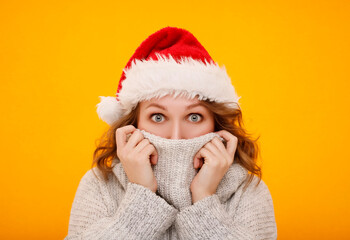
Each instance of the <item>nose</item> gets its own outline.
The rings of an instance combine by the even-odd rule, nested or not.
[[[183,133],[181,129],[181,124],[178,122],[174,122],[171,127],[170,132],[170,139],[182,139],[184,134]]]

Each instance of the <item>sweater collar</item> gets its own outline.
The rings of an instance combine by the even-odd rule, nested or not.
[[[236,191],[238,188],[244,181],[248,173],[246,169],[239,164],[235,163],[233,163],[228,170],[221,181],[217,189],[216,193],[218,196],[221,202],[222,203],[226,202]],[[129,181],[120,161],[118,159],[114,159],[115,164],[112,170],[114,174],[115,175],[122,186],[125,191]]]

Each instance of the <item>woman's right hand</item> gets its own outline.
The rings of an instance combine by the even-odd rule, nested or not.
[[[142,133],[132,125],[127,125],[116,130],[117,155],[120,160],[128,178],[130,182],[142,185],[148,188],[154,192],[156,192],[157,188],[157,182],[152,169],[151,164],[156,164],[158,159],[158,155],[156,150],[154,146],[150,143],[148,139],[145,139]],[[127,141],[127,134],[131,134],[130,138]]]

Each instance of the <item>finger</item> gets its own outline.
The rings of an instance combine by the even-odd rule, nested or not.
[[[196,169],[201,168],[201,165],[202,167],[204,161],[202,155],[201,157],[201,153],[199,152],[195,155],[194,160],[194,168]]]
[[[158,159],[158,154],[156,149],[154,147],[154,151],[152,152],[150,157],[151,163],[155,165],[156,163],[157,165]]]
[[[225,146],[221,140],[217,137],[215,137],[212,139],[212,143],[222,152],[227,152],[227,150]]]
[[[200,163],[199,164],[199,159],[195,158],[194,159],[193,164],[195,169],[199,167]]]
[[[150,158],[151,163],[152,163],[156,164],[158,159],[158,154],[155,148],[152,144],[150,144],[144,148],[140,153],[151,157]]]
[[[200,156],[202,156],[204,160],[204,163],[202,164],[207,164],[211,162],[214,158],[214,156],[210,151],[205,148],[202,148],[200,151]]]
[[[227,162],[228,160],[228,164],[232,164],[233,160],[233,157],[235,156],[231,156],[228,152],[222,141],[221,140],[220,141],[218,137],[214,137],[214,140],[213,138],[212,142],[221,153],[224,159],[226,159]]]
[[[194,158],[194,163],[193,161],[194,165],[195,170],[196,169],[200,167],[203,163],[203,159],[201,158]]]
[[[155,165],[156,163],[157,165],[158,159],[158,154],[157,149],[153,146],[155,145],[150,144],[153,148],[154,149],[153,152],[151,152],[150,158],[151,164]]]
[[[224,157],[222,152],[216,147],[217,146],[213,144],[215,143],[210,142],[208,143],[203,147],[209,150],[212,154],[213,155],[218,157],[216,158],[220,158],[220,159]],[[226,152],[226,148],[224,151]]]
[[[127,134],[132,133],[136,128],[132,125],[128,125],[117,129],[116,132],[116,139],[117,147],[119,147],[123,148],[126,144],[126,142]]]
[[[144,139],[144,138],[143,134],[139,131],[141,130],[136,129],[135,130],[132,134],[127,142],[126,147],[126,148],[131,149],[135,148],[138,143]]]
[[[227,143],[226,146],[227,152],[233,157],[235,153],[237,147],[238,139],[238,138],[227,131],[226,130],[222,130],[215,133],[219,134],[222,138],[224,138],[225,139]]]
[[[202,158],[204,157],[202,156],[200,151],[198,151],[194,157],[193,162],[194,163],[194,167],[195,169],[198,168],[203,161]]]
[[[149,144],[150,144],[149,140],[145,138],[141,140],[134,149],[137,153],[141,151],[142,151],[142,149],[148,145]]]

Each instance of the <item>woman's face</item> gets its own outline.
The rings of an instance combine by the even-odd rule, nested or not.
[[[212,112],[205,107],[199,104],[202,102],[196,98],[194,99],[188,99],[182,96],[177,96],[175,99],[171,94],[158,99],[154,98],[147,101],[140,101],[140,110],[137,124],[137,128],[168,139],[188,139],[200,136],[214,131],[214,118]]]

